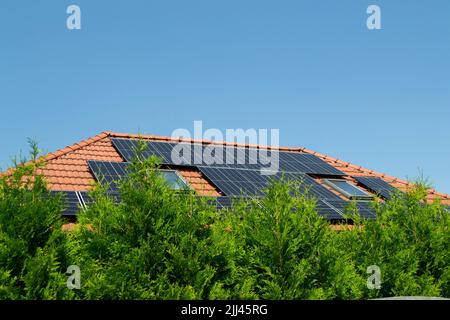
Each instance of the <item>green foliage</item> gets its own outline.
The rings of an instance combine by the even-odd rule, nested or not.
[[[51,196],[47,189],[43,177],[35,174],[37,169],[42,168],[43,164],[38,157],[38,150],[35,143],[30,142],[32,149],[30,155],[31,161],[26,163],[23,159],[17,163],[12,174],[0,176],[0,298],[15,299],[19,298],[38,299],[49,299],[62,298],[64,294],[64,285],[62,291],[56,288],[54,278],[61,278],[62,274],[58,260],[62,259],[58,247],[62,245],[65,237],[61,232],[62,222],[60,216],[62,208],[61,200]]]
[[[158,159],[138,157],[132,164],[129,178],[119,182],[121,202],[117,204],[107,191],[107,186],[97,186],[92,192],[95,203],[79,214],[77,227],[69,232],[62,232],[60,213],[63,207],[61,199],[49,195],[43,178],[35,173],[42,166],[36,145],[32,144],[31,162],[20,161],[13,172],[0,178],[0,299],[364,299],[389,296],[422,295],[450,297],[450,214],[439,202],[425,206],[426,187],[419,184],[411,192],[396,195],[387,203],[373,202],[378,218],[373,221],[361,221],[355,214],[355,206],[348,207],[349,217],[354,219],[354,228],[337,232],[315,211],[315,200],[306,193],[293,192],[301,182],[283,181],[275,182],[267,189],[265,198],[236,203],[228,212],[220,212],[195,196],[191,190],[172,191],[159,172]],[[367,289],[367,266],[379,265],[382,277],[381,290]],[[68,290],[66,270],[69,265],[78,265],[81,271],[81,289]]]
[[[377,221],[358,221],[355,228],[351,231],[343,233],[339,238],[342,244],[352,256],[352,260],[362,269],[370,265],[378,265],[382,271],[382,290],[365,290],[368,297],[417,295],[424,296],[450,296],[448,279],[450,264],[450,248],[448,244],[450,240],[450,227],[449,212],[437,202],[430,205],[424,205],[427,192],[425,186],[417,184],[414,189],[405,194],[399,194],[383,205],[377,204]]]

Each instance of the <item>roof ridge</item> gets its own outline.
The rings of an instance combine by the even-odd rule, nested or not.
[[[43,156],[43,160],[45,161],[49,161],[62,156],[70,152],[78,150],[91,144],[107,137],[111,134],[110,133],[106,131],[104,131],[99,134],[81,141],[65,147],[66,148],[58,149],[57,151],[46,154],[48,155]]]

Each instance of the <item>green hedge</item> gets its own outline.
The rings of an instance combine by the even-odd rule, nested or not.
[[[228,212],[220,212],[189,192],[178,193],[171,190],[157,172],[157,161],[153,159],[133,163],[130,178],[120,182],[122,203],[116,205],[99,185],[92,193],[96,203],[79,215],[79,226],[70,232],[62,232],[60,213],[63,207],[61,199],[49,195],[43,177],[29,178],[41,164],[36,158],[29,165],[18,165],[12,176],[3,176],[0,180],[0,299],[363,299],[381,297],[418,295],[450,297],[450,222],[448,212],[438,202],[425,206],[426,187],[418,185],[408,193],[396,195],[384,205],[373,203],[378,219],[373,221],[361,221],[354,215],[355,227],[350,230],[336,232],[315,211],[315,200],[305,194],[290,194],[294,184],[288,181],[274,182],[263,199],[238,204]],[[69,289],[66,284],[68,277],[66,270],[69,265],[78,265],[81,271],[81,289]],[[367,266],[378,265],[381,271],[381,289],[367,289]]]

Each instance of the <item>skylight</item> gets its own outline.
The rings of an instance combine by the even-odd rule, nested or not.
[[[160,170],[160,172],[165,179],[169,185],[173,190],[180,190],[189,189],[188,185],[180,175],[179,175],[177,171],[171,170]]]
[[[373,198],[372,195],[371,195],[358,187],[344,180],[332,179],[326,179],[325,183],[340,193],[349,198],[352,199],[369,200]]]

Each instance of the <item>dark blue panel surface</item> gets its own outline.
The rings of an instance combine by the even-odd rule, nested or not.
[[[160,158],[163,164],[170,165],[201,166],[256,170],[270,167],[283,172],[304,173],[335,176],[341,176],[345,174],[313,154],[271,151],[254,148],[247,148],[216,145],[160,142],[143,142],[146,146],[146,150],[142,152],[141,156],[147,158],[154,155]],[[137,140],[112,139],[113,144],[126,161],[132,161],[136,156],[136,151],[138,144]],[[277,161],[279,166],[271,167],[271,162],[275,163]]]
[[[391,199],[393,193],[398,192],[398,189],[397,189],[386,182],[382,179],[377,177],[372,177],[354,176],[353,178],[359,183],[367,188],[371,191],[379,195],[385,199]]]

